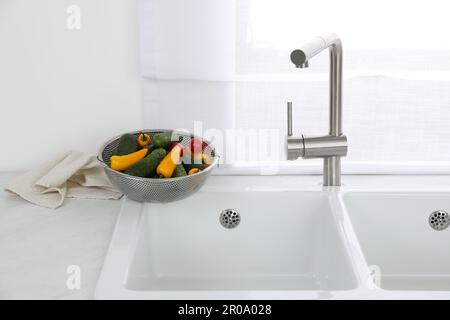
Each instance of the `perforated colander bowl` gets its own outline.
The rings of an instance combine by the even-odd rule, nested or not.
[[[203,152],[211,157],[212,163],[202,171],[195,174],[177,178],[160,179],[135,177],[112,169],[107,165],[111,156],[113,151],[117,148],[121,135],[119,135],[106,142],[99,150],[98,159],[103,165],[104,169],[112,184],[130,199],[141,202],[171,202],[185,198],[196,192],[204,183],[218,162],[219,158],[215,151],[214,147],[207,141],[203,140],[206,145]],[[202,139],[191,134],[183,132],[174,132],[171,137],[176,137],[183,146],[190,146],[191,140],[194,138]],[[146,133],[152,137],[157,134],[167,132],[172,132],[172,130],[166,130],[161,129],[157,130],[145,130],[129,132],[137,136],[141,132]]]

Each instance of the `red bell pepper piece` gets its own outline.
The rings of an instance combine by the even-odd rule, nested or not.
[[[191,152],[194,154],[202,153],[206,146],[206,143],[199,139],[195,138],[191,140]]]

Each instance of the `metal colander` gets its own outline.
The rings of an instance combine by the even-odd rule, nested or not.
[[[130,199],[141,202],[169,202],[179,200],[188,197],[197,191],[204,183],[218,162],[218,157],[213,146],[208,141],[202,140],[207,144],[203,152],[211,157],[212,163],[202,171],[195,174],[177,178],[158,179],[137,177],[125,174],[110,168],[107,164],[108,163],[113,151],[118,146],[121,134],[105,143],[101,148],[98,155],[98,159],[103,165],[104,169],[112,184]],[[175,134],[183,146],[189,146],[193,138],[202,139],[193,135],[181,132],[174,132],[173,138]],[[141,132],[146,133],[152,137],[157,134],[171,131],[173,130],[164,130],[145,130],[129,132],[137,136]]]

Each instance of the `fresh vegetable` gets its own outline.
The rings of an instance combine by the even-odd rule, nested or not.
[[[201,154],[199,155],[193,155],[189,149],[185,149],[184,152],[182,159],[183,165],[187,173],[190,169],[194,168],[203,169],[203,162]]]
[[[190,163],[191,161],[191,156],[192,156],[189,148],[184,148],[182,155],[182,162],[185,163]]]
[[[192,175],[201,171],[199,168],[191,168],[188,173],[188,175]]]
[[[164,176],[159,175],[155,172],[151,174],[150,175],[149,177],[153,179],[160,179],[164,178]]]
[[[199,153],[195,154],[191,153],[191,151],[187,149],[185,149],[184,156],[183,154],[182,161],[185,169],[188,173],[192,168],[198,168],[196,169],[202,170],[211,165],[213,161],[212,157],[208,154],[204,153]]]
[[[185,149],[181,143],[177,142],[174,143],[173,142],[169,149],[170,152],[175,146],[179,146],[181,149],[181,150],[180,154],[182,158],[184,154],[184,149]]]
[[[203,162],[203,154],[201,153],[195,153],[194,155],[193,153],[192,162],[194,164],[202,164]]]
[[[182,177],[187,175],[186,171],[183,166],[182,164],[178,164],[175,169],[172,176],[173,178]]]
[[[182,156],[183,158],[183,162],[189,164],[202,164],[203,162],[203,158],[202,153],[192,153],[190,149],[188,148],[184,148],[184,152]]]
[[[122,171],[127,169],[144,158],[147,155],[148,149],[145,148],[138,151],[136,151],[127,155],[119,156],[111,156],[110,160],[111,168],[118,171]]]
[[[150,136],[148,134],[140,132],[137,139],[137,142],[140,147],[144,147],[150,144],[151,140],[152,140]]]
[[[185,164],[183,165],[186,171],[188,172],[192,169],[194,168],[199,170],[203,170],[204,169],[204,165],[202,164]]]
[[[206,147],[206,143],[201,140],[197,138],[193,138],[191,141],[191,149],[190,151],[194,154],[198,154],[202,153],[205,147]]]
[[[164,158],[159,164],[156,170],[157,174],[162,175],[166,178],[170,178],[172,175],[174,171],[176,166],[180,163],[181,153],[182,148],[181,145],[176,145]]]
[[[153,144],[154,144],[156,148],[161,148],[168,149],[172,143],[172,138],[171,140],[172,133],[170,132],[166,132],[155,135],[153,138]]]
[[[202,160],[204,168],[205,168],[212,164],[213,160],[210,155],[203,153],[202,156]]]
[[[154,150],[147,156],[124,171],[127,175],[128,174],[135,176],[144,177],[148,177],[153,174],[159,163],[164,159],[167,154],[166,150],[162,148],[159,148]]]
[[[114,155],[120,156],[129,154],[134,152],[138,150],[139,148],[137,142],[136,136],[132,134],[125,134],[120,137],[119,144],[116,150],[115,151]]]
[[[156,149],[155,144],[154,146],[153,142],[151,142],[146,146],[144,148],[148,149],[148,154],[149,154],[154,150]]]

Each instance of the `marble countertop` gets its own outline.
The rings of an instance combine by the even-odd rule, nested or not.
[[[106,254],[118,214],[120,210],[121,201],[113,200],[67,199],[62,206],[56,210],[39,207],[3,190],[6,183],[14,174],[10,173],[0,173],[0,299],[89,299],[93,298],[95,288]],[[79,266],[81,275],[81,284],[80,289],[70,290],[65,283],[71,275],[67,273],[67,268],[73,265]]]

